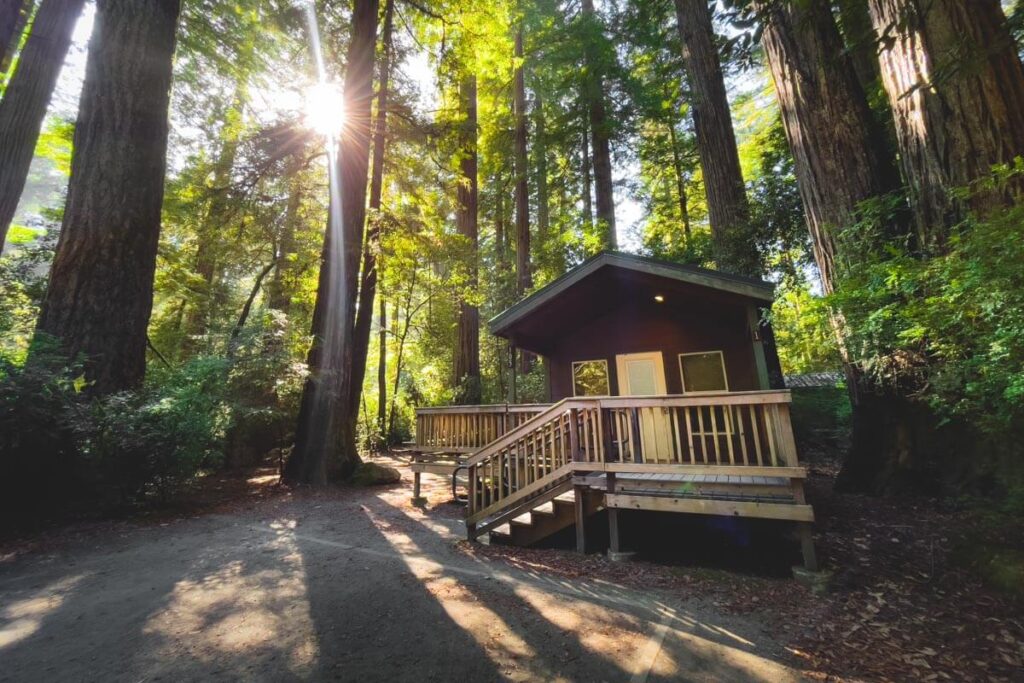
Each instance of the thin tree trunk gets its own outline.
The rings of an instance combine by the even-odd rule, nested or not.
[[[394,425],[398,394],[403,366],[406,341],[415,312],[411,303],[417,280],[417,271],[413,269],[405,304],[405,312],[401,334],[398,339],[398,346],[395,361],[395,373],[389,410],[387,434],[394,434]],[[398,313],[398,307],[397,302],[394,317],[397,321]]]
[[[990,175],[992,165],[1009,163],[1024,153],[1024,69],[998,0],[870,0],[871,18],[879,38],[882,79],[894,117],[901,162],[910,190],[912,207],[922,248],[943,246],[949,226],[959,221],[969,209],[980,211],[1018,199],[1024,190],[1024,181],[1017,177],[1004,196],[989,192],[974,193],[965,203],[953,197],[950,192]]]
[[[269,263],[258,273],[253,285],[240,313],[239,317],[231,332],[229,350],[233,352],[235,343],[248,320],[252,307],[265,279],[275,267],[276,263],[276,258]]]
[[[381,446],[386,449],[390,444],[390,434],[386,432],[387,422],[387,315],[386,301],[381,291],[379,298],[379,323],[378,340],[379,344],[378,363],[378,401],[377,428]]]
[[[535,158],[537,197],[537,234],[542,247],[546,244],[550,226],[549,194],[548,177],[546,124],[541,95],[535,94],[534,112],[535,120],[534,152]]]
[[[589,231],[593,227],[594,220],[592,198],[592,188],[591,159],[589,149],[589,139],[588,126],[584,123],[584,131],[582,137],[582,155],[583,181],[582,193],[584,221],[584,229]]]
[[[128,3],[111,0],[98,0],[75,134],[71,176],[62,227],[39,320],[38,332],[56,337],[70,356],[85,355],[87,376],[94,394],[104,394],[137,386],[145,373],[146,331],[151,312],[165,174],[168,131],[168,111],[176,30],[180,6],[178,0],[138,0]]]
[[[35,0],[7,0],[0,10],[0,77],[5,76],[12,63],[29,18],[35,5]]]
[[[460,97],[463,119],[460,132],[460,181],[458,187],[457,227],[459,234],[468,240],[470,247],[470,287],[475,289],[477,285],[478,237],[477,114],[477,86],[475,74],[464,78],[460,86]],[[458,402],[464,404],[478,404],[482,399],[479,348],[479,312],[477,307],[461,300],[460,305],[456,346],[454,358],[454,383],[457,389]]]
[[[382,33],[382,50],[378,80],[377,114],[373,134],[373,152],[371,172],[369,205],[371,212],[363,253],[362,276],[354,335],[352,371],[352,390],[349,399],[349,410],[354,420],[356,415],[364,379],[377,285],[379,277],[378,254],[380,247],[380,231],[385,155],[387,143],[387,118],[389,103],[394,0],[386,0]]]
[[[515,46],[516,67],[514,77],[514,88],[513,109],[515,129],[515,140],[514,163],[515,181],[516,264],[517,282],[516,293],[520,297],[532,287],[532,279],[530,257],[530,218],[528,176],[528,141],[525,82],[523,63],[523,36],[521,27],[516,33]]]
[[[588,54],[587,98],[593,159],[593,173],[595,194],[596,216],[604,233],[605,247],[610,250],[617,250],[617,240],[614,193],[610,147],[611,123],[607,115],[605,86],[603,75],[597,68],[598,59]],[[592,0],[582,0],[582,16],[599,25],[600,20],[596,13]]]
[[[505,220],[505,206],[504,202],[505,192],[505,187],[501,171],[499,170],[495,178],[496,191],[495,194],[495,234],[496,256],[499,267],[499,272],[504,273],[507,266],[507,240]]]
[[[335,172],[340,184],[338,201],[332,201],[330,211],[341,211],[340,245],[335,245],[330,220],[326,231],[312,327],[313,342],[308,355],[310,374],[303,390],[296,433],[296,444],[285,468],[284,479],[291,483],[323,485],[333,476],[348,477],[361,462],[356,446],[355,421],[348,402],[351,397],[355,299],[366,209],[366,197],[370,148],[370,120],[373,85],[373,67],[379,7],[376,0],[354,0],[345,82],[346,118],[345,134],[341,138]]]
[[[688,196],[686,186],[686,181],[683,170],[681,154],[679,149],[676,130],[674,121],[669,121],[667,125],[669,132],[670,144],[672,148],[673,161],[680,218],[683,224],[685,237],[688,243],[691,237],[691,224],[688,205]]]
[[[37,142],[53,91],[70,44],[73,31],[84,6],[84,0],[43,0],[30,29],[30,33],[13,74],[0,102],[0,248],[2,248],[22,194]]]
[[[675,0],[678,27],[683,45],[683,57],[690,87],[690,101],[698,150],[702,166],[715,259],[719,269],[741,275],[761,276],[760,259],[750,233],[748,205],[724,80],[707,0]]]
[[[301,225],[302,185],[299,175],[301,167],[301,157],[296,153],[288,167],[289,190],[282,230],[278,245],[278,250],[274,275],[268,287],[268,308],[289,314],[291,309],[291,300],[295,290],[293,258],[296,252],[296,239],[297,229]]]
[[[236,83],[231,105],[225,113],[225,121],[220,133],[221,147],[213,169],[212,185],[207,189],[210,195],[205,215],[197,231],[194,269],[203,284],[201,293],[186,317],[185,354],[191,354],[196,350],[199,340],[209,333],[211,324],[215,320],[219,302],[216,290],[217,273],[225,242],[224,234],[230,206],[229,198],[232,175],[241,141],[244,108],[249,98],[248,85],[243,75]]]

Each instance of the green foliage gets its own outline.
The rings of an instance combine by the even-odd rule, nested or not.
[[[1021,486],[1024,476],[1018,445],[1024,432],[1024,253],[1024,205],[1020,202],[973,216],[951,230],[945,242],[922,254],[904,242],[885,238],[884,228],[898,202],[887,198],[865,207],[863,220],[844,231],[842,238],[845,252],[859,254],[856,266],[844,268],[840,286],[832,301],[847,316],[850,350],[875,381],[926,402],[940,418],[968,426],[988,438],[987,455],[973,464],[978,469],[991,468],[1006,487]],[[989,184],[970,189],[970,193],[999,191]]]

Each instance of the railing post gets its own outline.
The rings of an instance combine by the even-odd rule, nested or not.
[[[598,406],[599,416],[602,426],[602,450],[603,452],[601,462],[607,462],[611,461],[612,445],[612,426],[611,411],[603,408],[599,401]]]
[[[776,428],[777,440],[780,458],[784,465],[793,467],[798,466],[798,461],[795,440],[792,427],[790,413],[790,406],[786,403],[780,403],[775,406]]]
[[[644,460],[642,450],[640,427],[639,418],[639,410],[636,406],[629,408],[630,414],[630,418],[632,426],[632,439],[633,463],[642,463]]]
[[[569,426],[570,448],[571,461],[577,461],[581,460],[581,456],[579,444],[578,410],[574,408],[569,410]]]

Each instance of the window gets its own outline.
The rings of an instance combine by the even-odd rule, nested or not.
[[[679,354],[679,358],[683,389],[684,393],[700,393],[728,391],[728,384],[722,351],[710,351],[706,352]]]
[[[605,396],[610,395],[609,377],[607,360],[589,360],[587,361],[577,361],[572,363],[573,381],[573,396]]]

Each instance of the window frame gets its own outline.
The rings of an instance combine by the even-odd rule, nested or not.
[[[610,372],[607,359],[586,359],[584,360],[572,361],[570,370],[571,374],[572,395],[575,397],[581,396],[576,392],[576,366],[586,363],[599,363],[604,366],[606,390],[606,394],[597,394],[597,396],[610,396]]]
[[[721,350],[710,350],[682,353],[678,354],[678,362],[680,373],[681,386],[684,394],[696,395],[722,393],[730,391],[727,371],[724,359],[724,352]],[[724,385],[724,390],[715,390],[705,391],[687,390],[683,362],[683,357],[690,356],[707,355],[710,354],[718,354],[719,359],[721,366]]]

